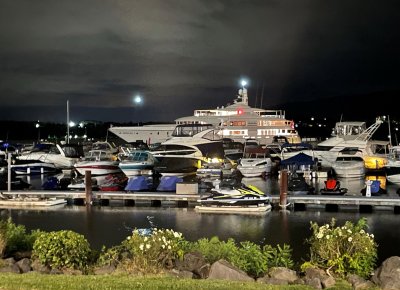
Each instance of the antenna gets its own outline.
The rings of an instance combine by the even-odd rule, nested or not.
[[[256,87],[257,87],[256,91],[255,102],[255,107],[257,107],[257,102],[259,90],[259,86],[258,81]]]
[[[262,88],[261,99],[261,103],[260,108],[262,108],[263,104],[264,89],[264,82],[263,80]]]
[[[69,129],[69,125],[70,121],[69,120],[69,100],[67,100],[67,144],[69,144],[69,136],[70,134]]]
[[[392,146],[392,141],[391,134],[390,119],[388,114],[388,124],[389,136],[388,134],[389,140],[389,144],[391,148]]]

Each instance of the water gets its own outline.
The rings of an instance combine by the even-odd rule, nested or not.
[[[268,244],[274,245],[286,243],[290,245],[293,250],[293,258],[299,263],[308,258],[308,245],[304,242],[311,235],[310,222],[316,222],[321,225],[330,222],[332,218],[336,218],[338,226],[348,221],[356,222],[362,217],[366,217],[369,228],[368,232],[373,233],[378,244],[379,263],[391,256],[400,255],[400,250],[396,247],[400,242],[400,217],[389,210],[375,211],[371,213],[361,213],[356,210],[340,210],[336,212],[329,212],[322,208],[312,208],[305,211],[285,210],[276,209],[262,216],[255,215],[198,213],[192,208],[177,208],[173,203],[165,204],[161,207],[150,207],[149,203],[143,203],[133,207],[124,207],[121,203],[113,202],[108,206],[95,206],[91,207],[68,205],[41,210],[35,209],[0,209],[1,218],[11,217],[15,223],[25,225],[27,230],[40,229],[48,231],[65,230],[72,230],[82,234],[88,239],[93,249],[99,249],[104,245],[108,247],[119,244],[135,228],[148,228],[152,226],[160,228],[169,228],[182,233],[187,240],[194,241],[204,237],[209,238],[216,236],[223,240],[230,238],[240,241],[248,240],[261,245]],[[258,178],[248,178],[241,180],[245,183],[250,183],[272,194],[279,194],[279,183],[277,178],[264,179]],[[341,180],[342,186],[348,187],[351,194],[358,195],[366,180]],[[396,195],[397,185],[386,184],[388,195]],[[323,180],[318,180],[313,182],[317,189],[323,184]]]

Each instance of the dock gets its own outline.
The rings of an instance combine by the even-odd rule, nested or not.
[[[1,195],[6,196],[10,199],[25,198],[34,198],[58,200],[67,200],[72,203],[80,205],[89,204],[98,204],[106,207],[112,201],[117,201],[122,202],[127,206],[134,206],[136,202],[150,202],[152,206],[160,206],[165,202],[174,202],[180,207],[194,207],[199,204],[198,200],[206,194],[186,194],[171,192],[137,192],[115,191],[94,191],[89,195],[84,191],[44,191],[46,190],[30,191],[23,190],[19,191],[3,191]],[[339,210],[349,208],[354,208],[361,211],[386,210],[392,211],[396,213],[400,213],[400,197],[383,195],[370,197],[345,195],[336,196],[322,195],[286,195],[286,204],[280,205],[280,195],[273,195],[271,198],[271,204],[273,209],[291,208],[303,210],[307,208],[319,207]]]

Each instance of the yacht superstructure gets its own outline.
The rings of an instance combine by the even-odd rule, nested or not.
[[[193,115],[179,118],[175,120],[175,124],[165,124],[144,126],[126,127],[111,127],[109,131],[128,142],[133,142],[140,140],[149,143],[163,142],[170,138],[176,125],[195,124],[211,124],[217,129],[221,138],[229,138],[235,141],[243,142],[247,139],[256,139],[262,145],[273,143],[279,137],[289,143],[300,143],[300,138],[294,127],[294,122],[285,118],[285,111],[281,110],[267,110],[260,108],[253,108],[248,105],[248,96],[246,87],[242,87],[239,91],[233,103],[226,106],[218,107],[214,109],[203,109],[195,110]]]

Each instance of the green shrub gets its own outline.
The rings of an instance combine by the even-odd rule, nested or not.
[[[291,258],[291,249],[288,245],[284,245],[282,249],[278,244],[277,249],[267,244],[261,250],[260,246],[248,241],[244,241],[237,245],[233,239],[229,239],[225,242],[218,239],[218,237],[214,237],[209,240],[205,238],[201,239],[194,243],[190,250],[195,251],[199,251],[205,258],[207,262],[212,263],[220,259],[224,259],[253,277],[259,277],[266,273],[270,267],[276,267],[280,266],[289,268],[293,267],[293,261]]]
[[[88,242],[83,235],[81,235],[72,231],[62,230],[63,231],[49,232],[43,232],[39,234],[33,246],[33,251],[32,253],[33,257],[38,258],[41,263],[49,266],[52,268],[56,268],[60,269],[65,268],[70,268],[83,270],[87,268],[90,255],[90,247]]]
[[[113,259],[119,255],[121,250],[125,249],[130,254],[129,261],[126,262],[133,270],[142,271],[156,271],[165,267],[169,268],[173,266],[173,259],[182,258],[184,254],[183,248],[184,240],[182,234],[169,229],[161,229],[153,228],[150,234],[143,234],[136,228],[132,233],[132,235],[127,237],[122,243],[122,248],[113,253],[112,251],[107,254]]]
[[[7,254],[11,254],[17,251],[28,251],[32,250],[34,241],[40,232],[39,230],[33,231],[27,234],[25,226],[21,225],[17,225],[12,222],[11,218],[9,218],[5,221],[0,221],[0,255]]]
[[[366,231],[367,226],[366,219],[362,217],[355,225],[348,221],[341,227],[335,227],[335,219],[332,219],[331,224],[327,224],[320,226],[311,221],[312,236],[307,241],[310,245],[310,263],[316,266],[325,268],[331,270],[339,276],[344,277],[348,274],[356,274],[367,279],[373,270],[377,259],[377,245],[372,234],[368,234]]]

